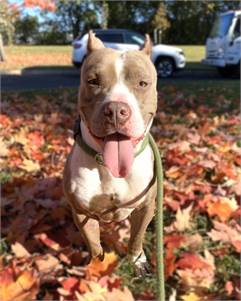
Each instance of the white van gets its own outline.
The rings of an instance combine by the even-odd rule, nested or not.
[[[241,45],[240,25],[241,19],[241,11],[228,11],[230,12],[223,13],[217,16],[216,18],[209,36],[206,42],[206,57],[201,63],[217,67],[221,75],[226,76],[239,76],[240,74]]]

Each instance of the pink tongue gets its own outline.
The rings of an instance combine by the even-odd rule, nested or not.
[[[131,140],[126,137],[126,136],[116,133],[115,134],[109,135],[106,137],[105,142],[103,156],[105,166],[108,168],[114,177],[125,177],[129,174],[131,166],[132,166],[133,158],[133,146]]]

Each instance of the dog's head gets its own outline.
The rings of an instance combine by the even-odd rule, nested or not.
[[[134,147],[144,136],[149,127],[156,110],[157,102],[156,82],[157,78],[155,68],[150,59],[151,51],[151,44],[149,36],[147,36],[142,50],[123,52],[114,50],[109,48],[105,48],[104,44],[90,31],[87,48],[88,53],[81,70],[81,82],[79,96],[79,110],[81,118],[89,130],[91,134],[102,147],[105,165],[108,167],[114,176],[121,177],[126,176],[129,172],[133,159]]]

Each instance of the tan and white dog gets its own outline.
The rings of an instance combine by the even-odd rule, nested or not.
[[[157,79],[155,68],[150,60],[151,50],[151,42],[147,35],[143,50],[137,51],[121,52],[104,47],[103,43],[90,31],[88,42],[88,55],[81,69],[81,79],[78,108],[81,119],[80,124],[82,142],[86,146],[81,148],[81,144],[76,141],[67,160],[64,173],[64,189],[67,199],[71,206],[74,220],[82,234],[92,257],[103,258],[104,253],[101,244],[99,222],[106,222],[119,221],[130,218],[131,230],[129,244],[129,255],[140,272],[145,272],[146,260],[142,244],[146,229],[154,214],[156,190],[152,151],[149,145],[143,146],[143,142],[149,130],[156,111],[157,101],[156,83]],[[98,163],[92,153],[93,151],[102,155],[103,159],[103,165]],[[92,152],[86,151],[86,147],[91,148]]]

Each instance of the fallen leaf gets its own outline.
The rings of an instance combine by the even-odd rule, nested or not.
[[[116,266],[117,262],[117,257],[115,253],[113,252],[109,253],[105,253],[105,256],[103,261],[101,261],[97,258],[92,259],[86,269],[86,272],[90,277],[94,275],[97,276],[103,275],[110,272]]]
[[[207,206],[207,211],[210,217],[211,216],[218,216],[221,221],[224,222],[228,220],[232,214],[238,207],[237,203],[236,203],[235,199],[231,199],[224,197],[223,197],[218,200],[214,202],[209,202]]]
[[[132,295],[132,294],[128,288],[126,287],[125,286],[123,290],[122,290],[114,288],[112,291],[109,291],[103,294],[105,299],[103,300],[108,301],[135,301],[135,300]]]
[[[237,252],[241,252],[241,230],[240,228],[236,223],[235,226],[231,227],[223,223],[222,223],[215,221],[214,222],[214,229],[207,233],[210,238],[214,241],[221,241],[225,243],[229,243],[233,245]]]
[[[227,281],[225,284],[225,291],[226,291],[228,296],[230,296],[232,293],[234,289],[234,287],[232,281]]]
[[[30,257],[30,253],[25,249],[23,245],[18,242],[15,242],[15,243],[11,245],[12,252],[16,255],[17,258],[28,257]]]
[[[33,271],[28,271],[26,270],[22,272],[16,277],[14,274],[13,270],[4,270],[0,272],[0,300],[3,301],[20,301],[31,300],[35,299],[38,289],[39,282],[37,278]]]
[[[59,260],[57,258],[50,254],[47,254],[43,257],[35,260],[35,263],[37,267],[39,272],[46,273],[47,273],[55,269],[60,267]]]
[[[34,162],[34,161],[28,159],[24,159],[22,163],[19,167],[27,172],[32,173],[39,171],[41,167],[40,166],[38,162]]]
[[[191,292],[187,294],[181,296],[181,299],[184,301],[199,301],[201,300],[199,296],[195,293],[193,292]]]
[[[180,277],[182,283],[187,286],[191,287],[210,288],[214,281],[215,273],[214,257],[209,251],[205,250],[205,257],[198,256],[197,254],[185,254],[184,257],[177,262],[177,267],[179,267],[182,269],[177,269],[177,273]]]
[[[52,249],[56,251],[60,250],[60,245],[56,242],[49,238],[46,233],[39,233],[41,234],[36,234],[35,237],[36,238],[42,242],[43,244]]]
[[[166,227],[165,228],[165,229],[167,233],[172,232],[175,230],[182,232],[186,230],[186,229],[190,229],[191,225],[191,212],[193,205],[192,203],[190,206],[182,210],[179,207],[176,214],[176,219],[170,226]]]
[[[2,137],[0,137],[0,157],[5,157],[8,155],[8,151],[9,152],[7,143],[4,141]]]

